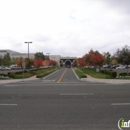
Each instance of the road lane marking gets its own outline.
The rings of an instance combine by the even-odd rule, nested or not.
[[[60,82],[62,79],[67,70],[68,69],[66,69],[61,76],[57,82],[57,83],[61,83]]]
[[[0,106],[17,106],[19,104],[0,104]]]
[[[110,105],[114,105],[112,106],[116,105],[120,106],[119,105],[121,106],[126,105],[130,105],[130,103],[113,103]]]
[[[94,93],[64,93],[59,95],[64,96],[81,96],[79,95],[83,96],[90,95],[94,95]]]
[[[18,85],[16,85],[5,85],[5,87],[14,87]]]

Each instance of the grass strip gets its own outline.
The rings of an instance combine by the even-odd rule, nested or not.
[[[98,72],[97,73],[95,69],[84,68],[82,67],[78,69],[80,69],[80,70],[89,75],[95,78],[109,79],[113,78],[109,75],[108,75]]]
[[[47,74],[48,72],[58,70],[54,68],[45,68],[43,69],[35,70],[25,71],[24,74],[24,78],[29,78],[35,75],[39,75],[45,73],[47,76],[46,72]],[[23,72],[22,71],[20,72],[15,72],[17,73],[14,72],[9,74],[9,77],[15,79],[22,79],[23,77]]]
[[[55,70],[56,72],[55,68],[54,70],[48,71],[40,74],[35,77],[37,78],[41,78],[46,76],[54,72]]]
[[[84,73],[77,69],[75,69],[75,71],[79,78],[86,78],[87,77]]]

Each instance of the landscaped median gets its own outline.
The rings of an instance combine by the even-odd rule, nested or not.
[[[81,72],[89,75],[95,78],[109,79],[111,79],[116,78],[117,74],[116,72],[112,71],[108,70],[110,71],[104,70],[105,71],[102,70],[98,72],[96,72],[96,69],[87,68],[81,67],[79,67],[78,70],[83,71]]]
[[[74,68],[75,72],[78,76],[80,78],[87,78],[87,76],[82,72],[80,72],[82,71],[76,68]]]
[[[55,71],[57,70],[53,69],[48,71],[47,71],[37,75],[36,78],[42,78],[54,72]]]
[[[22,70],[18,72],[10,72],[8,73],[8,77],[15,79],[29,78],[33,76],[36,76],[37,78],[41,78],[48,75],[49,74],[57,70],[59,68],[55,68],[54,67],[50,68],[42,68],[31,70],[24,70],[24,74]]]

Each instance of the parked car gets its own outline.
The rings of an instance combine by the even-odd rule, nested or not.
[[[0,66],[0,70],[4,71],[5,70],[11,71],[10,70],[12,69],[6,66]]]
[[[126,68],[130,68],[130,65],[126,65]]]
[[[111,69],[115,69],[120,66],[118,65],[113,65],[112,64]]]
[[[12,65],[9,67],[13,70],[17,70],[21,69],[21,67],[16,65]]]
[[[106,65],[108,64],[104,65],[103,64],[103,68],[111,68],[111,65]]]
[[[0,70],[3,70],[3,66],[0,66]]]
[[[118,66],[120,67],[116,67],[116,69],[125,69],[126,67],[122,65]]]
[[[89,66],[84,66],[84,68],[89,68]]]

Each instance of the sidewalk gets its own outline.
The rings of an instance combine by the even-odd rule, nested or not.
[[[30,78],[18,79],[10,79],[0,80],[0,86],[2,84],[13,83],[17,82],[26,81],[37,80],[39,79],[35,77],[37,76],[33,76]]]
[[[125,80],[121,79],[100,79],[94,78],[89,75],[85,74],[87,75],[87,78],[82,78],[79,80],[86,81],[96,83],[102,83],[115,84],[130,84],[130,80],[127,80],[123,79]]]

